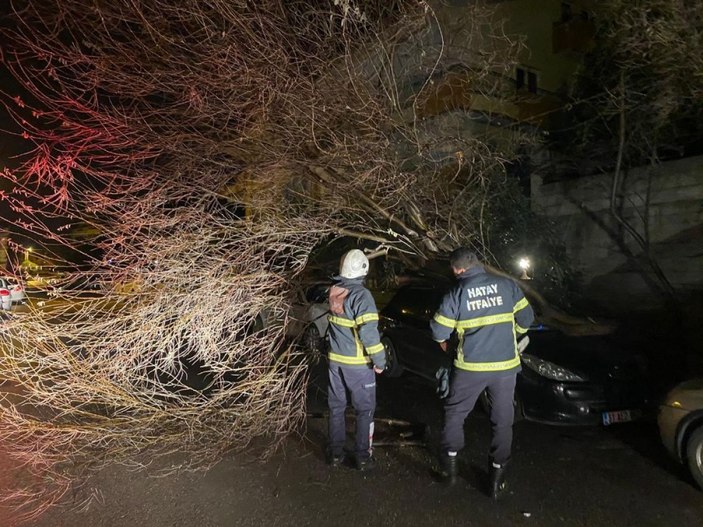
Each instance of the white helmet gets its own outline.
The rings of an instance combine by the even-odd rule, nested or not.
[[[351,279],[363,277],[367,275],[369,268],[369,261],[365,254],[360,249],[353,249],[344,254],[341,259],[340,266],[340,276],[344,278]]]

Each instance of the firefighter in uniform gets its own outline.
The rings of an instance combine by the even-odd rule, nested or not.
[[[384,370],[386,361],[385,348],[381,343],[378,328],[379,317],[371,292],[362,284],[369,268],[369,261],[362,251],[355,249],[345,253],[341,260],[338,280],[329,290],[329,325],[328,338],[330,343],[328,400],[329,414],[329,443],[327,455],[328,464],[338,467],[344,460],[344,447],[346,435],[345,412],[349,398],[356,413],[356,424],[354,460],[359,471],[373,468],[372,441],[374,426],[373,419],[376,403],[376,383],[375,374],[380,374]]]
[[[514,393],[517,373],[522,369],[515,335],[525,333],[534,319],[533,311],[516,282],[508,278],[488,274],[473,252],[466,248],[458,248],[450,254],[450,264],[458,282],[444,297],[441,305],[431,322],[433,337],[446,352],[447,342],[453,332],[457,331],[458,345],[449,383],[449,394],[444,404],[444,425],[441,441],[440,465],[447,482],[454,483],[458,474],[457,454],[464,446],[463,424],[482,392],[486,389],[490,405],[490,419],[492,427],[492,437],[489,455],[489,493],[495,500],[505,487],[505,471],[511,452],[514,411]]]

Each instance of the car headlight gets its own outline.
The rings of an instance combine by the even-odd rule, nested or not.
[[[586,379],[565,368],[548,361],[529,355],[522,355],[521,359],[523,364],[543,377],[553,380],[567,382],[586,382]]]

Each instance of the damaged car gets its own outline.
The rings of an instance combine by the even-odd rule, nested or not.
[[[293,338],[301,338],[301,345],[313,356],[318,359],[326,352],[327,346],[326,338],[328,327],[328,320],[327,316],[329,307],[327,296],[331,281],[325,282],[315,282],[296,289],[290,312],[291,316],[286,332],[287,336]]]
[[[529,343],[521,355],[522,371],[518,374],[515,394],[516,420],[521,418],[550,424],[571,425],[607,425],[634,420],[641,415],[647,400],[646,393],[645,366],[642,358],[619,348],[605,336],[569,336],[558,330],[536,323],[527,332]],[[451,366],[453,353],[444,353],[432,338],[429,323],[441,302],[443,290],[430,286],[408,285],[400,289],[381,311],[382,340],[388,352],[389,364],[387,372],[388,376],[399,376],[406,370],[434,382],[438,368]],[[485,406],[489,402],[484,394],[482,401]]]

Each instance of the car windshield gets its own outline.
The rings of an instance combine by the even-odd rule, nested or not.
[[[389,303],[382,311],[382,315],[393,318],[401,316],[429,321],[437,310],[441,302],[442,296],[442,291],[432,288],[410,287],[406,287],[399,290]]]

